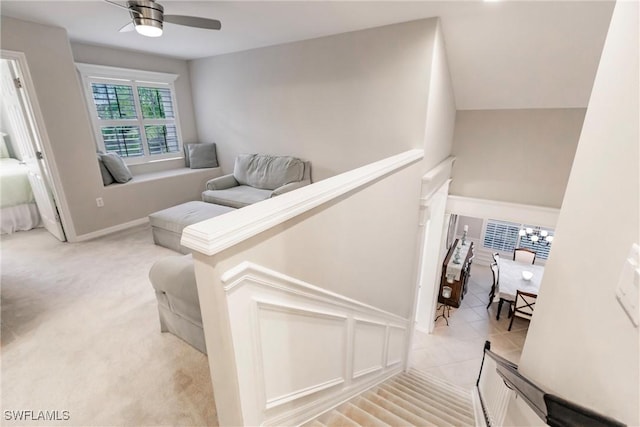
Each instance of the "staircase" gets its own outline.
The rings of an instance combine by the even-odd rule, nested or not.
[[[369,427],[424,426],[475,426],[471,396],[471,392],[421,372],[411,369],[410,371],[394,377],[307,423],[302,427],[351,427],[364,426]]]

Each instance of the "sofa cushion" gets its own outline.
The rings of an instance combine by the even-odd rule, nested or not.
[[[202,200],[209,203],[227,206],[235,208],[240,208],[270,198],[272,193],[271,190],[260,189],[245,185],[238,186],[223,190],[207,190],[202,193]]]
[[[242,154],[237,156],[234,167],[233,176],[240,184],[266,190],[272,190],[289,183],[302,180],[304,173],[304,162],[298,158],[287,156],[275,156],[252,154]]]

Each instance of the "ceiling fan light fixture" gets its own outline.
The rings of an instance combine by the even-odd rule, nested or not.
[[[159,37],[162,35],[163,31],[162,25],[144,24],[139,24],[135,23],[135,29],[138,34],[149,37]]]
[[[163,33],[163,23],[167,22],[173,24],[204,29],[217,30],[221,30],[221,22],[218,20],[193,16],[177,15],[164,15],[164,10],[163,6],[153,0],[128,0],[125,6],[111,0],[104,0],[105,2],[117,7],[128,10],[131,18],[131,22],[120,29],[119,32],[126,32],[135,30],[141,35],[148,37],[160,37]]]
[[[144,36],[151,37],[160,37],[163,32],[164,8],[159,4],[151,0],[129,0],[127,3],[134,23],[136,32]]]

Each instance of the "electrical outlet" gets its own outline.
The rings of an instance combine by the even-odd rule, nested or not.
[[[103,207],[104,205],[104,203],[103,198],[99,197],[100,198],[96,198],[96,203],[97,207]]]

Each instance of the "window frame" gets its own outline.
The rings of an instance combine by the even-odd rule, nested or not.
[[[106,150],[101,128],[111,126],[135,126],[139,127],[143,156],[123,157],[124,161],[129,165],[143,164],[184,158],[183,145],[175,86],[175,81],[180,75],[174,74],[139,70],[90,64],[76,63],[80,76],[94,135],[96,147],[102,151]],[[99,118],[97,107],[93,98],[92,83],[116,85],[120,84],[132,87],[137,119],[112,119],[104,120]],[[143,117],[139,94],[138,87],[169,89],[172,103],[174,117],[170,119],[147,119]],[[145,126],[164,125],[175,125],[178,148],[176,152],[157,154],[150,154]]]
[[[513,253],[485,246],[485,239],[488,226],[490,222],[497,223],[507,224],[511,226],[518,226],[518,230],[528,227],[535,228],[548,231],[550,234],[555,236],[555,230],[549,227],[529,224],[527,223],[521,223],[505,220],[501,220],[492,218],[488,218],[484,220],[480,241],[482,248],[493,252],[494,251],[504,254]],[[535,259],[539,259],[543,262],[546,262],[550,253],[553,242],[552,242],[545,246],[549,249],[545,251],[547,256],[543,258],[543,254],[536,251],[539,256]],[[521,245],[522,235],[516,234],[515,248],[523,247],[534,250],[536,249],[530,245],[523,246]]]

